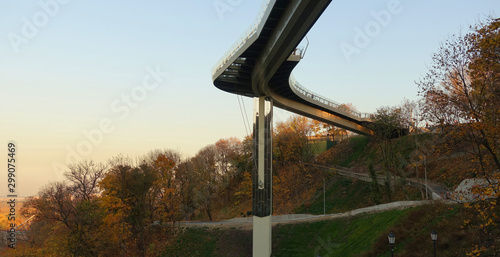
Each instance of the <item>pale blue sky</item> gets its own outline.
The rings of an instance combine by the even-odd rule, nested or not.
[[[0,141],[5,143],[0,148],[1,156],[6,156],[7,140],[14,140],[19,144],[18,165],[19,184],[18,195],[29,195],[37,193],[39,188],[50,181],[62,179],[62,171],[56,168],[74,159],[69,152],[82,146],[82,157],[103,161],[119,154],[135,157],[157,148],[177,149],[186,157],[193,156],[199,149],[222,138],[232,137],[243,138],[246,134],[236,96],[220,91],[213,86],[211,79],[211,68],[254,21],[262,3],[258,1],[204,0],[133,1],[61,0],[22,1],[0,0]],[[346,59],[341,49],[342,43],[354,45],[357,27],[363,32],[366,25],[377,21],[372,13],[388,9],[389,0],[356,1],[334,0],[307,36],[310,43],[305,57],[295,70],[295,77],[306,87],[338,102],[351,102],[362,112],[372,112],[382,105],[396,105],[404,98],[417,99],[414,81],[424,74],[432,54],[449,34],[456,33],[486,15],[500,13],[499,0],[459,1],[419,1],[399,0],[398,13],[392,13],[389,21],[377,31],[371,31],[370,42]],[[97,130],[103,121],[113,129],[90,144],[84,133]],[[144,91],[143,80],[155,82],[147,67],[165,74],[156,88]],[[125,104],[122,96],[141,89],[147,94],[135,99],[133,108]],[[287,120],[289,113],[275,108],[275,121]],[[232,9],[221,14],[217,12],[214,3],[227,4]],[[245,98],[248,117],[251,121],[252,100]],[[38,31],[27,31],[25,19],[30,20]],[[0,182],[0,195],[6,195],[6,183]],[[59,3],[45,8],[39,3]]]

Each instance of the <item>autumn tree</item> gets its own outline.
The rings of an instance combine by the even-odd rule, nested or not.
[[[216,160],[217,164],[219,170],[218,173],[226,175],[230,177],[234,176],[236,171],[236,160],[239,155],[241,155],[242,149],[242,144],[240,140],[236,138],[232,137],[233,138],[222,139],[218,140],[215,144],[216,156]]]
[[[198,181],[196,189],[195,201],[200,208],[205,212],[210,220],[213,220],[212,211],[214,201],[217,197],[219,192],[221,178],[217,171],[216,166],[216,149],[214,145],[209,145],[200,150],[192,159],[194,171],[198,177]]]
[[[252,151],[253,147],[253,138],[250,136],[246,136],[241,144],[241,150],[240,155],[236,156],[235,160],[238,171],[238,175],[235,181],[239,183],[234,194],[236,198],[238,203],[241,201],[251,201],[252,197],[253,187],[252,188],[253,181],[252,179],[253,161]]]
[[[488,240],[490,227],[497,225],[493,221],[497,216],[500,192],[498,184],[500,164],[499,150],[500,130],[500,74],[500,19],[494,19],[490,18],[484,23],[471,27],[471,31],[465,35],[454,35],[444,42],[432,58],[433,63],[428,73],[417,84],[420,90],[420,94],[423,98],[422,104],[425,118],[429,123],[439,126],[447,147],[453,151],[459,150],[465,152],[469,158],[469,162],[476,167],[469,170],[469,176],[484,179],[488,184],[476,189],[483,199],[491,197],[497,197],[496,201],[480,201],[470,206],[480,213],[473,218],[477,223],[477,228],[483,232],[483,244],[475,248],[476,253],[488,255],[494,251],[498,251],[499,246]]]
[[[416,104],[410,101],[406,100],[399,105],[392,107],[387,107],[389,106],[379,108],[374,115],[373,120],[370,126],[374,132],[374,139],[379,147],[380,156],[382,157],[382,164],[386,179],[385,182],[385,192],[389,199],[391,200],[393,188],[394,188],[394,177],[398,176],[401,180],[400,182],[403,187],[403,189],[406,193],[406,173],[405,169],[409,162],[408,157],[403,154],[409,146],[401,144],[398,138],[407,135],[414,123],[413,108],[415,108]]]
[[[235,138],[219,139],[215,144],[209,145],[203,148],[192,158],[183,162],[180,168],[178,177],[181,188],[182,207],[184,211],[185,219],[193,215],[196,210],[206,214],[210,220],[214,219],[212,210],[216,204],[220,204],[224,202],[230,203],[241,178],[242,172],[251,167],[251,150],[245,148],[242,142]]]
[[[233,138],[222,139],[218,140],[215,144],[215,157],[217,173],[219,174],[220,178],[220,183],[221,191],[223,191],[226,196],[226,200],[230,202],[233,192],[230,190],[232,189],[231,184],[234,180],[238,173],[238,159],[242,152],[242,144],[240,140],[236,138],[232,137]]]
[[[106,208],[111,211],[110,215],[119,214],[118,217],[122,219],[120,222],[126,223],[135,243],[136,250],[140,256],[145,256],[147,252],[147,247],[151,239],[149,231],[152,223],[151,216],[152,209],[148,203],[155,197],[152,193],[152,189],[156,180],[156,174],[154,168],[144,163],[137,167],[133,167],[128,165],[120,165],[112,167],[100,184],[101,188],[103,189],[102,198]]]
[[[274,129],[273,140],[273,190],[274,208],[276,213],[284,213],[292,211],[294,207],[304,200],[301,192],[307,192],[316,188],[313,184],[320,180],[314,180],[312,176],[321,176],[321,173],[312,173],[312,169],[305,167],[305,164],[312,162],[314,156],[311,150],[311,146],[309,143],[308,137],[315,134],[317,128],[312,120],[298,115],[293,115],[285,122],[278,123]]]
[[[200,181],[199,177],[195,171],[195,165],[191,160],[187,160],[180,163],[178,167],[176,175],[176,179],[178,183],[179,189],[178,193],[180,198],[180,210],[185,220],[190,220],[195,213],[198,208],[196,201],[197,188]]]
[[[129,159],[118,156],[110,161],[110,168],[99,184],[102,193],[99,199],[100,206],[107,211],[102,221],[114,231],[119,231],[113,240],[119,241],[122,249],[128,254],[143,256],[153,254],[154,249],[151,245],[161,245],[167,236],[171,235],[171,227],[166,225],[180,219],[180,201],[176,174],[180,160],[180,156],[177,152],[169,150],[155,150],[138,159],[139,164],[133,165]]]
[[[329,124],[314,120],[313,122],[315,127],[314,131],[316,135],[322,135],[330,137],[335,140],[337,138],[338,142],[342,140],[347,136],[353,133],[345,129]],[[349,114],[354,114],[358,112],[355,106],[351,103],[346,103],[348,104],[340,104],[338,108],[338,109]]]
[[[393,108],[387,107],[384,107],[377,109],[377,110],[374,116],[374,121],[371,125],[375,133],[375,139],[380,149],[380,153],[383,161],[383,165],[384,173],[386,178],[384,184],[385,193],[391,202],[392,194],[392,189],[393,185],[391,183],[392,167],[392,163],[391,158],[395,154],[393,142],[392,143],[391,139],[398,136],[398,127],[400,124],[398,118],[397,111]]]
[[[478,175],[488,178],[492,171],[500,169],[500,163],[498,154],[500,125],[498,121],[499,97],[498,60],[499,62],[498,43],[500,42],[498,28],[500,21],[492,20],[487,26],[475,28],[475,32],[462,36],[454,36],[447,40],[433,57],[433,64],[427,75],[417,83],[423,98],[424,117],[430,122],[440,126],[447,136],[455,140],[459,139],[468,142],[473,145],[470,152],[481,165]]]
[[[76,196],[84,200],[89,200],[99,192],[98,183],[104,176],[106,169],[104,165],[92,162],[93,161],[84,161],[70,166],[69,170],[64,176],[72,183],[74,193],[78,195]]]
[[[471,98],[475,101],[469,107],[474,107],[473,122],[477,124],[476,142],[480,142],[480,147],[484,148],[493,161],[493,169],[500,170],[500,159],[499,155],[500,145],[500,19],[495,19],[484,25],[475,27],[475,32],[468,36],[472,46],[470,51],[472,58],[470,65],[471,84],[473,89]],[[488,177],[487,171],[483,170],[483,176]]]
[[[70,172],[65,174],[68,181],[52,183],[40,191],[37,197],[30,198],[26,204],[27,208],[36,210],[36,217],[32,225],[34,229],[30,237],[35,244],[30,245],[36,247],[35,251],[48,255],[54,249],[64,255],[85,256],[99,256],[120,250],[119,244],[112,240],[115,230],[109,229],[103,220],[107,211],[100,206],[98,194],[98,184],[104,176],[105,169],[104,165],[86,161],[70,166]]]
[[[177,178],[177,172],[180,161],[180,154],[171,150],[167,150],[165,151],[154,151],[149,154],[151,159],[149,164],[153,169],[156,174],[156,178],[151,189],[151,195],[153,196],[148,199],[149,208],[152,210],[150,219],[162,222],[172,222],[173,225],[180,217],[180,201],[179,188]]]
[[[314,134],[315,125],[312,120],[302,116],[297,115],[293,115],[285,122],[281,122],[276,125],[273,137],[273,157],[276,161],[275,165],[285,167],[292,163],[297,163],[310,160],[312,156],[308,144],[308,137]]]

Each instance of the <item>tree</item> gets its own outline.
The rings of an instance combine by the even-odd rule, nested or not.
[[[195,172],[198,177],[199,181],[197,184],[196,195],[195,200],[198,206],[200,206],[206,213],[210,221],[213,219],[212,212],[213,200],[217,198],[219,192],[220,178],[220,174],[217,173],[216,164],[216,149],[214,145],[209,145],[200,150],[192,160]]]
[[[179,187],[180,205],[180,210],[184,216],[185,220],[190,220],[197,208],[196,199],[196,191],[198,186],[199,180],[198,176],[195,170],[195,166],[191,160],[187,160],[180,163],[176,174],[176,178],[178,182]]]
[[[487,185],[476,188],[476,192],[484,199],[497,196],[496,200],[480,201],[469,206],[478,212],[473,218],[477,227],[483,234],[483,245],[479,246],[479,253],[490,254],[500,247],[491,241],[489,233],[491,227],[496,225],[494,221],[497,215],[500,192],[499,183],[500,176],[498,172],[500,168],[499,146],[500,142],[500,52],[500,19],[494,19],[490,18],[484,23],[471,27],[472,31],[464,35],[453,36],[444,42],[432,58],[433,64],[426,76],[417,83],[420,93],[423,98],[422,104],[424,117],[431,123],[440,126],[443,139],[452,150],[460,149],[466,152],[469,157],[469,163],[475,167],[469,170],[469,176],[486,179]]]
[[[403,110],[401,106],[389,107],[390,106],[385,106],[377,109],[374,115],[373,121],[370,125],[374,132],[375,137],[380,140],[383,140],[397,138],[407,134],[409,130],[408,124],[411,123],[411,118],[408,122],[403,115]]]
[[[104,205],[110,212],[111,217],[121,219],[117,222],[127,223],[126,229],[130,229],[130,234],[134,237],[135,245],[140,256],[145,256],[147,251],[147,246],[151,239],[149,231],[152,223],[151,216],[152,211],[151,206],[147,204],[154,196],[151,191],[157,177],[154,168],[144,163],[137,167],[133,167],[126,165],[120,165],[112,167],[107,174],[105,178],[101,181],[100,186],[103,190],[102,196]]]
[[[99,192],[98,183],[104,176],[106,169],[104,165],[95,163],[91,161],[84,161],[73,165],[70,165],[69,170],[65,175],[68,180],[73,183],[73,190],[76,196],[84,200],[89,200]]]
[[[104,166],[88,161],[69,166],[71,170],[65,174],[68,181],[50,184],[39,192],[38,197],[31,197],[25,206],[36,210],[36,218],[32,224],[33,232],[30,236],[38,248],[36,251],[43,255],[51,255],[53,249],[63,255],[84,256],[100,256],[119,251],[120,247],[117,241],[113,241],[113,236],[117,231],[108,227],[104,220],[106,210],[101,208],[97,185],[103,177],[105,170]]]
[[[308,161],[312,158],[312,154],[310,151],[308,143],[308,136],[314,135],[314,124],[312,120],[302,116],[297,115],[293,115],[285,122],[279,122],[276,126],[273,138],[273,159],[275,159],[277,167],[285,167],[292,163],[298,163],[304,161]]]
[[[273,206],[275,213],[287,213],[293,210],[294,206],[299,204],[312,195],[316,185],[322,182],[313,178],[321,177],[320,173],[313,173],[311,169],[305,168],[305,164],[312,162],[314,156],[309,143],[308,137],[317,134],[317,128],[312,120],[298,115],[293,115],[285,122],[278,123],[274,130],[273,139]],[[303,194],[300,192],[308,192]]]
[[[153,210],[151,214],[152,215],[151,219],[155,220],[171,222],[173,225],[180,215],[180,202],[176,177],[178,166],[175,160],[179,160],[178,155],[172,152],[168,152],[169,157],[164,153],[159,153],[154,161],[152,166],[156,173],[156,179],[153,184],[152,189],[152,196],[150,199],[150,209]]]
[[[226,199],[229,202],[231,199],[232,192],[231,191],[231,183],[235,178],[237,174],[238,170],[237,165],[238,158],[242,153],[242,145],[241,141],[236,138],[232,137],[227,139],[221,139],[216,142],[215,145],[216,156],[215,157],[217,173],[219,174],[220,178],[220,183],[221,191],[225,191]]]
[[[500,148],[500,48],[500,19],[491,19],[488,24],[484,24],[475,27],[475,32],[469,35],[469,39],[472,45],[470,51],[472,58],[470,65],[471,84],[473,89],[471,98],[476,102],[470,107],[474,107],[473,121],[478,125],[475,129],[478,130],[479,138],[477,138],[480,143],[492,157],[497,170],[500,170],[500,160],[498,151]]]
[[[471,149],[475,159],[479,160],[481,164],[481,175],[487,177],[492,170],[500,169],[500,162],[498,154],[500,125],[499,120],[499,93],[500,89],[498,72],[499,60],[498,51],[499,35],[498,28],[500,21],[494,20],[482,28],[476,28],[475,32],[462,36],[454,36],[447,40],[433,57],[433,65],[425,77],[417,83],[424,100],[423,104],[424,116],[427,120],[442,127],[447,136],[454,139],[460,138],[476,146]]]
[[[334,126],[330,124],[327,124],[323,123],[328,136],[332,136],[333,138],[338,137],[342,141],[344,137],[353,133],[345,129]],[[353,114],[358,112],[355,106],[351,103],[346,103],[348,104],[341,104],[338,108],[349,114]]]
[[[405,167],[409,164],[409,160],[402,153],[407,146],[399,143],[398,139],[408,133],[413,123],[413,104],[409,101],[404,101],[402,104],[394,107],[382,107],[378,109],[374,115],[373,121],[370,125],[374,132],[375,140],[380,149],[380,154],[382,158],[384,172],[386,177],[385,184],[385,191],[390,201],[391,200],[393,188],[394,188],[393,179],[391,179],[391,175],[400,177],[403,188],[406,194],[406,176]]]
[[[403,129],[408,131],[409,133],[414,132],[412,133],[417,133],[419,129],[419,114],[420,110],[418,108],[418,103],[414,101],[405,98],[399,106],[400,110],[400,117],[401,121],[400,122]]]

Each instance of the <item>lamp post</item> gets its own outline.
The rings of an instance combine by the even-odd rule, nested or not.
[[[434,252],[434,257],[436,257],[436,243],[438,234],[437,233],[434,229],[431,233],[431,238],[433,242]]]
[[[388,236],[388,239],[391,246],[391,256],[393,257],[394,255],[394,247],[395,239],[395,235],[392,231]]]

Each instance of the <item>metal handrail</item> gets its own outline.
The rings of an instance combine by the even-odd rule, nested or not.
[[[326,105],[337,109],[342,111],[360,118],[366,118],[370,119],[374,116],[373,115],[369,113],[362,113],[348,108],[344,105],[322,96],[318,94],[312,92],[306,89],[297,81],[293,75],[292,73],[289,80],[290,85],[298,92],[304,96],[311,99],[319,102]]]
[[[241,36],[239,40],[235,42],[232,46],[215,65],[212,69],[212,75],[215,75],[219,70],[225,66],[225,65],[237,51],[241,49],[241,48],[257,31],[263,19],[267,9],[271,0],[265,0],[260,10],[256,20],[252,23],[243,35]]]

